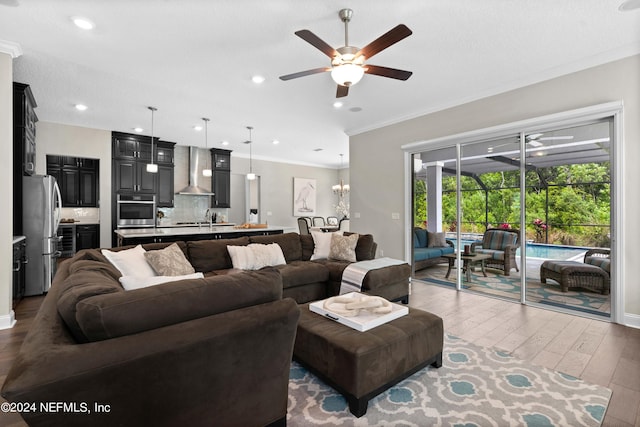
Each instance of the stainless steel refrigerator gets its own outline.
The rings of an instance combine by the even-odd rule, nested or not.
[[[56,270],[57,260],[61,253],[58,248],[59,239],[57,232],[60,223],[62,206],[60,191],[55,178],[48,175],[23,176],[23,233],[27,239],[27,262],[25,274],[25,296],[34,295],[40,295],[48,291]]]

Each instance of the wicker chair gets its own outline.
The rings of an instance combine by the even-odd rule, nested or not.
[[[607,295],[610,293],[610,249],[596,248],[586,252],[583,263],[575,261],[564,261],[550,260],[544,261],[540,268],[541,283],[546,283],[546,279],[552,279],[559,283],[562,292],[566,292],[571,288],[581,288]]]
[[[516,252],[520,245],[519,240],[519,230],[513,229],[506,229],[492,228],[485,231],[481,242],[474,242],[471,246],[471,252],[481,253],[491,255],[491,258],[485,261],[485,266],[503,270],[505,276],[509,276],[512,267],[519,271],[515,258]]]

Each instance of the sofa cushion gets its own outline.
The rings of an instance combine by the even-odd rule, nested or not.
[[[426,248],[428,244],[428,238],[427,231],[426,229],[418,228],[414,228],[414,234],[415,238],[417,241],[417,246],[415,242],[414,241],[414,246],[416,247],[420,247]]]
[[[483,238],[482,247],[485,249],[501,250],[505,250],[507,246],[514,245],[516,244],[518,237],[517,233],[509,231],[497,230],[489,230],[485,232]]]
[[[145,277],[129,276],[124,276],[120,277],[119,281],[123,288],[128,291],[147,287],[160,285],[160,284],[188,279],[197,279],[204,278],[204,274],[200,272],[198,273],[193,273],[184,275],[162,276]]]
[[[419,248],[414,248],[414,261],[421,261],[429,259],[437,258],[441,257],[444,253],[453,253],[453,248],[449,247],[445,248]]]
[[[105,260],[105,262],[84,259],[80,259],[70,264],[70,273],[64,281],[60,284],[59,297],[57,301],[57,309],[60,316],[77,342],[88,342],[88,339],[82,330],[76,318],[76,314],[77,304],[84,299],[99,295],[121,292],[125,292],[118,281],[119,272],[113,272],[114,268]]]
[[[310,234],[308,235],[301,235],[299,236],[301,244],[302,250],[302,256],[301,260],[305,261],[309,261],[313,253],[314,249],[314,243],[313,238]]]
[[[343,231],[337,231],[334,233],[328,233],[320,231],[311,231],[312,236],[314,244],[314,250],[310,260],[328,259],[330,254],[332,238],[335,234],[342,236]]]
[[[584,263],[587,264],[597,266],[601,268],[608,273],[610,273],[610,258],[606,257],[589,256],[585,258]]]
[[[158,275],[165,276],[178,276],[191,274],[195,272],[193,266],[191,265],[178,245],[174,243],[163,249],[144,252],[145,258],[149,264]]]
[[[169,283],[136,290],[95,296],[84,299],[77,304],[77,320],[85,336],[92,342],[137,333],[241,308],[281,299],[282,293],[282,280],[279,272],[271,267],[258,271],[248,271],[237,274],[209,276],[203,279],[193,279]]]
[[[475,252],[484,254],[492,256],[491,257],[491,259],[498,260],[504,260],[505,251],[501,250],[479,248],[475,250],[477,251]]]
[[[282,276],[282,281],[284,289],[318,282],[326,282],[329,277],[329,271],[321,264],[315,262],[301,261],[293,261],[293,262],[282,265],[276,267]]]
[[[372,235],[370,234],[359,234],[358,242],[355,249],[357,261],[361,261],[374,259],[377,246]],[[345,237],[355,233],[348,232],[344,232]]]
[[[284,233],[284,234],[253,236],[249,237],[251,243],[267,244],[276,243],[280,246],[283,252],[286,262],[289,263],[293,261],[297,261],[302,259],[302,246],[300,241],[300,237],[298,233]]]
[[[190,261],[196,272],[207,272],[232,268],[232,261],[227,249],[227,245],[241,246],[250,244],[248,237],[240,237],[233,239],[207,240],[195,241],[186,242]]]

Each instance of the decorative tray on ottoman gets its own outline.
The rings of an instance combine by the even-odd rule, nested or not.
[[[330,299],[313,302],[309,304],[310,311],[314,312],[351,328],[363,332],[408,314],[408,307],[403,305],[387,302],[391,307],[391,311],[384,314],[373,313],[367,310],[362,309],[357,316],[346,316],[330,310],[324,307],[324,302]],[[356,292],[352,292],[339,296],[340,300],[349,298],[355,300],[360,294]]]

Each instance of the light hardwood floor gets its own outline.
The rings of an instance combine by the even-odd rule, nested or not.
[[[614,392],[604,421],[603,426],[640,426],[640,330],[603,322],[525,306],[519,304],[467,293],[457,293],[455,290],[414,281],[409,306],[433,312],[444,319],[445,331],[478,345],[500,348],[532,363],[570,374],[609,388]],[[38,309],[44,297],[30,297],[22,301],[16,309],[17,324],[14,328],[0,331],[0,384],[3,382]],[[27,426],[18,415],[0,413],[0,426],[21,427]]]
[[[443,318],[446,332],[481,346],[498,348],[537,365],[560,371],[609,388],[613,393],[603,426],[640,426],[640,330],[619,325],[536,308],[466,292],[457,292],[453,289],[414,281],[409,305],[437,314]]]

